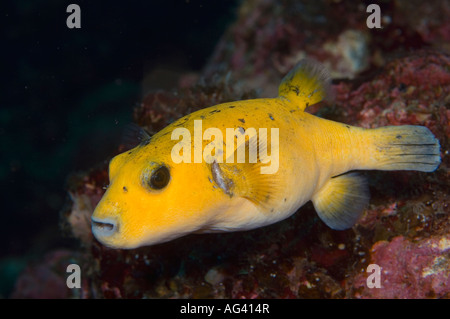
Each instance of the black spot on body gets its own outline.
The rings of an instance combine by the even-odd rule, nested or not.
[[[402,139],[402,135],[397,135],[396,138],[398,139]]]
[[[179,126],[187,122],[188,119],[186,118],[182,118],[173,123],[174,126]]]
[[[238,119],[240,122],[245,123],[245,119]]]
[[[346,128],[350,129],[350,126],[348,125],[346,125]]]
[[[129,191],[128,190],[126,186],[123,186],[123,190],[125,193]]]
[[[132,154],[132,151],[130,151],[129,153],[128,151],[128,155]]]
[[[272,115],[273,114],[268,113],[269,118],[273,121],[274,119]]]
[[[208,113],[211,114],[212,114],[221,112],[221,110],[219,110],[215,109],[217,110],[213,110]]]
[[[233,105],[229,106],[229,108],[236,108],[234,107],[236,106]]]
[[[299,95],[300,91],[298,86],[290,86],[290,88],[289,86],[290,90],[295,92],[297,96]]]

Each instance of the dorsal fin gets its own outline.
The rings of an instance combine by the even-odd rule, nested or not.
[[[283,78],[278,91],[279,97],[283,97],[293,103],[303,111],[306,107],[317,103],[329,96],[330,88],[330,77],[326,68],[318,62],[307,59],[303,59]]]
[[[125,149],[131,149],[139,145],[146,145],[151,141],[151,136],[145,129],[134,123],[130,123],[125,126],[123,131],[121,143],[124,145]]]

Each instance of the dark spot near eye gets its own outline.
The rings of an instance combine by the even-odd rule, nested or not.
[[[230,106],[228,107],[230,108],[234,108],[236,107],[232,105]]]
[[[397,139],[401,139],[403,137],[401,135],[397,135],[396,137]]]
[[[245,119],[238,119],[240,122],[245,123]]]
[[[123,190],[124,192],[128,192],[128,190],[126,186],[123,186]]]
[[[269,118],[272,120],[274,120],[273,116],[271,115],[273,114],[268,113]]]

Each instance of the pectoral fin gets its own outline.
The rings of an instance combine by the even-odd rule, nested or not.
[[[330,179],[313,198],[312,201],[317,212],[322,221],[332,229],[341,230],[347,229],[353,226],[359,218],[365,207],[368,204],[370,195],[366,179],[357,173],[349,173],[347,174],[338,176]]]
[[[260,157],[260,149],[266,150],[268,146],[266,141],[258,141],[257,136],[253,136],[247,139],[244,144],[238,146],[233,154],[226,159],[225,163],[221,163],[213,162],[210,167],[212,174],[212,179],[218,188],[231,197],[236,196],[243,197],[262,207],[269,208],[273,202],[277,200],[276,196],[281,196],[279,191],[279,177],[275,174],[263,174],[260,169],[266,166],[265,159]],[[236,152],[239,147],[245,147],[245,159],[244,163],[238,163]],[[255,161],[250,161],[251,157],[248,153],[252,145],[254,150],[258,150]]]

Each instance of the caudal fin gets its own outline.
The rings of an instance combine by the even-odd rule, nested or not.
[[[440,145],[438,141],[430,130],[423,126],[405,125],[403,126],[390,126],[378,128],[369,131],[373,134],[374,142],[371,154],[370,154],[374,163],[372,169],[387,170],[413,170],[427,172],[432,172],[437,169],[441,161],[440,154]]]

